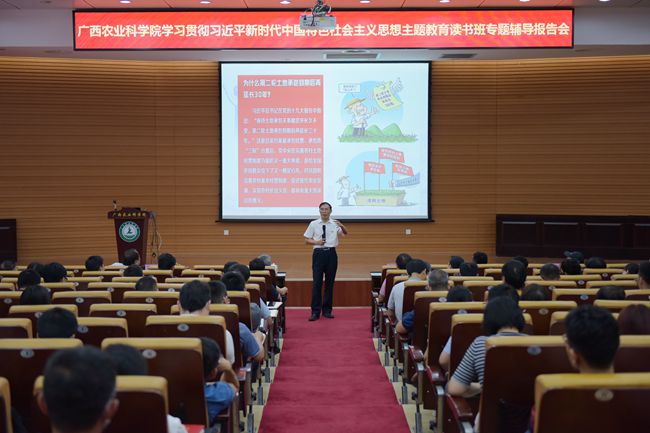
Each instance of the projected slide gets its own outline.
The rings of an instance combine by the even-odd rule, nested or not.
[[[221,219],[226,220],[296,220],[317,218],[317,204],[326,200],[334,206],[333,216],[344,220],[425,220],[429,218],[429,63],[222,63],[221,68],[222,99],[221,188]]]

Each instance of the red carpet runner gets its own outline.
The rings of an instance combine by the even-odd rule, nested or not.
[[[374,348],[369,330],[369,308],[356,308],[352,309],[334,309],[335,319],[322,318],[315,322],[307,322],[310,313],[308,309],[287,310],[287,320],[289,331],[285,336],[283,350],[260,426],[260,433],[375,433],[379,432],[410,433],[407,422],[383,367]]]

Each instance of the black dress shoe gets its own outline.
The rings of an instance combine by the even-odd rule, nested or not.
[[[315,321],[319,319],[319,315],[313,314],[312,314],[308,320],[311,321]]]
[[[327,318],[332,319],[334,318],[334,315],[331,313],[323,313],[323,316]]]

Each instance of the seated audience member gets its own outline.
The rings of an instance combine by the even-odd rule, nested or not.
[[[639,266],[637,282],[639,290],[640,289],[646,290],[650,289],[650,261],[640,262]]]
[[[464,261],[464,259],[462,257],[458,256],[451,256],[449,262],[449,268],[452,269],[458,269],[460,266]]]
[[[393,287],[390,294],[387,305],[389,316],[399,321],[402,320],[403,311],[402,311],[405,282],[403,281]],[[420,259],[412,259],[407,265],[406,270],[409,277],[408,281],[421,281],[427,279],[427,276],[430,270],[430,265],[426,262]]]
[[[519,255],[520,256],[516,256],[511,259],[519,262],[523,264],[525,269],[529,268],[528,267],[529,262],[527,258],[523,256]]]
[[[208,285],[198,280],[194,280],[183,284],[180,292],[178,305],[180,309],[180,315],[209,316],[210,294],[210,290]],[[232,364],[235,361],[234,346],[232,334],[226,330],[226,357]]]
[[[625,300],[625,292],[623,288],[618,286],[612,285],[607,285],[609,286],[604,286],[599,289],[596,295],[596,299],[611,300]]]
[[[259,258],[264,262],[265,266],[269,266],[273,268],[276,272],[276,274],[278,270],[278,266],[273,262],[272,257],[268,254],[262,254],[257,257]]]
[[[513,287],[517,290],[521,290],[524,288],[527,276],[526,267],[521,261],[513,259],[505,263],[502,267],[502,276],[503,282]]]
[[[239,273],[243,277],[244,281],[244,287],[242,290],[246,291],[245,285],[248,281],[250,277],[250,272],[249,268],[245,265],[238,263],[234,264],[230,268],[232,272]],[[272,324],[270,317],[270,311],[264,300],[260,296],[259,304],[263,318],[266,322],[267,329],[271,329],[270,328]],[[228,290],[232,290],[229,287]]]
[[[51,297],[50,290],[40,285],[33,285],[25,288],[22,293],[20,299],[20,305],[44,305],[51,304]]]
[[[640,304],[636,304],[634,305],[630,305],[625,308],[619,313],[618,322],[619,330],[621,335],[650,335],[650,309],[644,305]]]
[[[239,335],[243,361],[245,363],[250,359],[259,362],[263,362],[265,355],[263,344],[265,335],[258,330],[254,335],[245,324],[239,321]],[[211,304],[230,304],[226,287],[221,281],[209,281]],[[255,309],[257,317],[250,316],[255,330],[255,325],[259,326],[261,316],[259,306],[255,304],[251,304],[251,314]]]
[[[32,270],[36,272],[40,275],[45,265],[41,263],[37,262],[33,262],[29,263],[26,269],[28,270]]]
[[[580,264],[584,262],[584,256],[582,252],[576,251],[570,252],[572,251],[566,251],[565,250],[564,255],[567,259],[572,259],[578,261]]]
[[[471,397],[480,393],[482,388],[485,362],[485,342],[489,336],[520,336],[525,324],[522,312],[511,298],[507,296],[501,296],[488,302],[485,308],[483,323],[483,328],[486,335],[477,337],[471,344],[447,385],[447,389],[450,395],[455,396]]]
[[[40,274],[46,283],[51,282],[64,282],[67,276],[67,271],[65,267],[59,263],[53,262],[44,266]]]
[[[273,301],[282,301],[282,298],[286,296],[288,289],[285,287],[277,287],[273,283],[272,290]],[[264,262],[261,258],[253,258],[249,263],[249,267],[250,271],[261,271],[265,270],[266,266]]]
[[[148,369],[146,361],[138,349],[132,346],[121,344],[114,344],[105,348],[103,352],[109,357],[117,375],[130,376],[136,375],[140,376],[144,376],[148,375]],[[167,414],[168,433],[187,433],[186,429],[179,418]]]
[[[127,266],[123,271],[123,276],[126,277],[141,277],[145,274],[144,273],[142,269],[139,265],[134,264]]]
[[[163,270],[171,270],[175,268],[173,267],[177,265],[176,259],[172,254],[168,253],[162,253],[158,258],[158,269]]]
[[[0,263],[0,271],[11,271],[15,270],[16,266],[15,262],[11,260],[5,260],[1,262]]]
[[[540,275],[542,280],[553,281],[560,280],[560,270],[557,265],[551,263],[547,263],[542,266],[540,270]]]
[[[41,278],[39,274],[35,271],[30,269],[22,271],[18,276],[17,283],[18,290],[22,290],[29,286],[32,286],[40,284]]]
[[[409,254],[405,253],[400,253],[395,259],[395,264],[397,269],[401,269],[405,270],[407,263],[413,258]],[[383,303],[385,299],[386,287],[386,280],[385,278],[380,288],[379,295],[377,301],[379,303]]]
[[[453,286],[449,291],[447,298],[447,302],[472,302],[473,300],[471,292],[466,287],[462,286]],[[439,357],[439,364],[446,372],[449,368],[451,349],[452,339],[450,335]]]
[[[583,305],[569,312],[565,320],[567,352],[571,365],[581,373],[614,373],[613,363],[619,344],[619,328],[617,322],[608,310],[590,305]]]
[[[427,282],[426,291],[448,291],[447,300],[449,303],[449,297],[453,288],[449,290],[448,282],[448,275],[443,269],[432,269],[427,276]],[[411,310],[404,313],[401,320],[396,324],[396,330],[401,334],[411,334],[413,326],[415,310]],[[470,301],[471,299],[471,293],[470,295]]]
[[[239,263],[235,261],[229,261],[224,264],[224,268],[223,269],[224,273],[231,271],[233,266]]]
[[[140,257],[139,252],[135,249],[129,249],[124,252],[124,256],[122,259],[122,264],[128,267],[128,266],[133,265],[140,265]]]
[[[229,271],[224,273],[220,281],[225,285],[228,291],[245,291],[245,281],[243,277],[240,273],[236,272]]]
[[[528,284],[524,289],[522,293],[521,300],[524,301],[547,301],[551,300],[551,291],[547,287],[536,284]]]
[[[202,345],[205,386],[205,393],[208,415],[209,424],[213,425],[216,421],[217,416],[231,405],[232,401],[236,398],[239,384],[238,379],[232,368],[232,364],[222,356],[221,351],[218,345],[214,340],[207,338],[201,338]],[[221,378],[217,381],[218,374],[221,374]]]
[[[137,291],[158,291],[157,281],[154,277],[150,276],[144,276],[136,282],[135,289]]]
[[[639,264],[637,263],[628,263],[623,269],[623,274],[638,274],[639,270]]]
[[[459,270],[460,276],[466,276],[470,277],[477,276],[478,274],[478,267],[476,263],[472,262],[465,262],[460,265]]]
[[[504,296],[509,297],[517,303],[519,302],[519,295],[517,290],[512,286],[508,284],[498,284],[500,285],[493,286],[488,289],[488,295],[487,299],[488,301]]]
[[[474,263],[479,264],[487,264],[488,262],[488,256],[485,252],[479,251],[477,251],[473,253],[473,257],[472,259]]]
[[[88,257],[85,263],[85,267],[87,271],[100,271],[104,269],[103,258],[100,256],[91,256],[89,257]]]
[[[69,338],[74,336],[77,330],[78,323],[75,315],[71,312],[65,309],[58,307],[54,307],[42,313],[37,322],[37,334],[38,338]]]
[[[44,369],[43,392],[37,396],[38,405],[43,412],[49,416],[53,433],[102,433],[117,411],[119,403],[115,397],[116,393],[116,374],[109,358],[97,348],[86,346],[70,349],[60,350],[50,357]]]
[[[607,267],[606,261],[601,257],[591,257],[585,262],[585,266],[586,268],[597,269],[603,269]]]
[[[562,261],[560,267],[563,274],[570,275],[582,275],[582,269],[580,265],[580,262],[574,259],[569,258]]]

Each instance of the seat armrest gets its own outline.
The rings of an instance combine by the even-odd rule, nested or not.
[[[445,396],[447,405],[451,411],[450,416],[456,421],[457,425],[461,425],[464,422],[468,422],[472,424],[475,416],[469,404],[465,398],[453,396],[446,394]]]
[[[445,373],[441,368],[436,366],[437,367],[427,367],[425,371],[426,376],[428,381],[434,385],[439,384],[444,384],[445,380]]]
[[[424,360],[424,355],[422,351],[412,346],[409,349],[409,357],[415,362],[413,363],[423,362]]]

